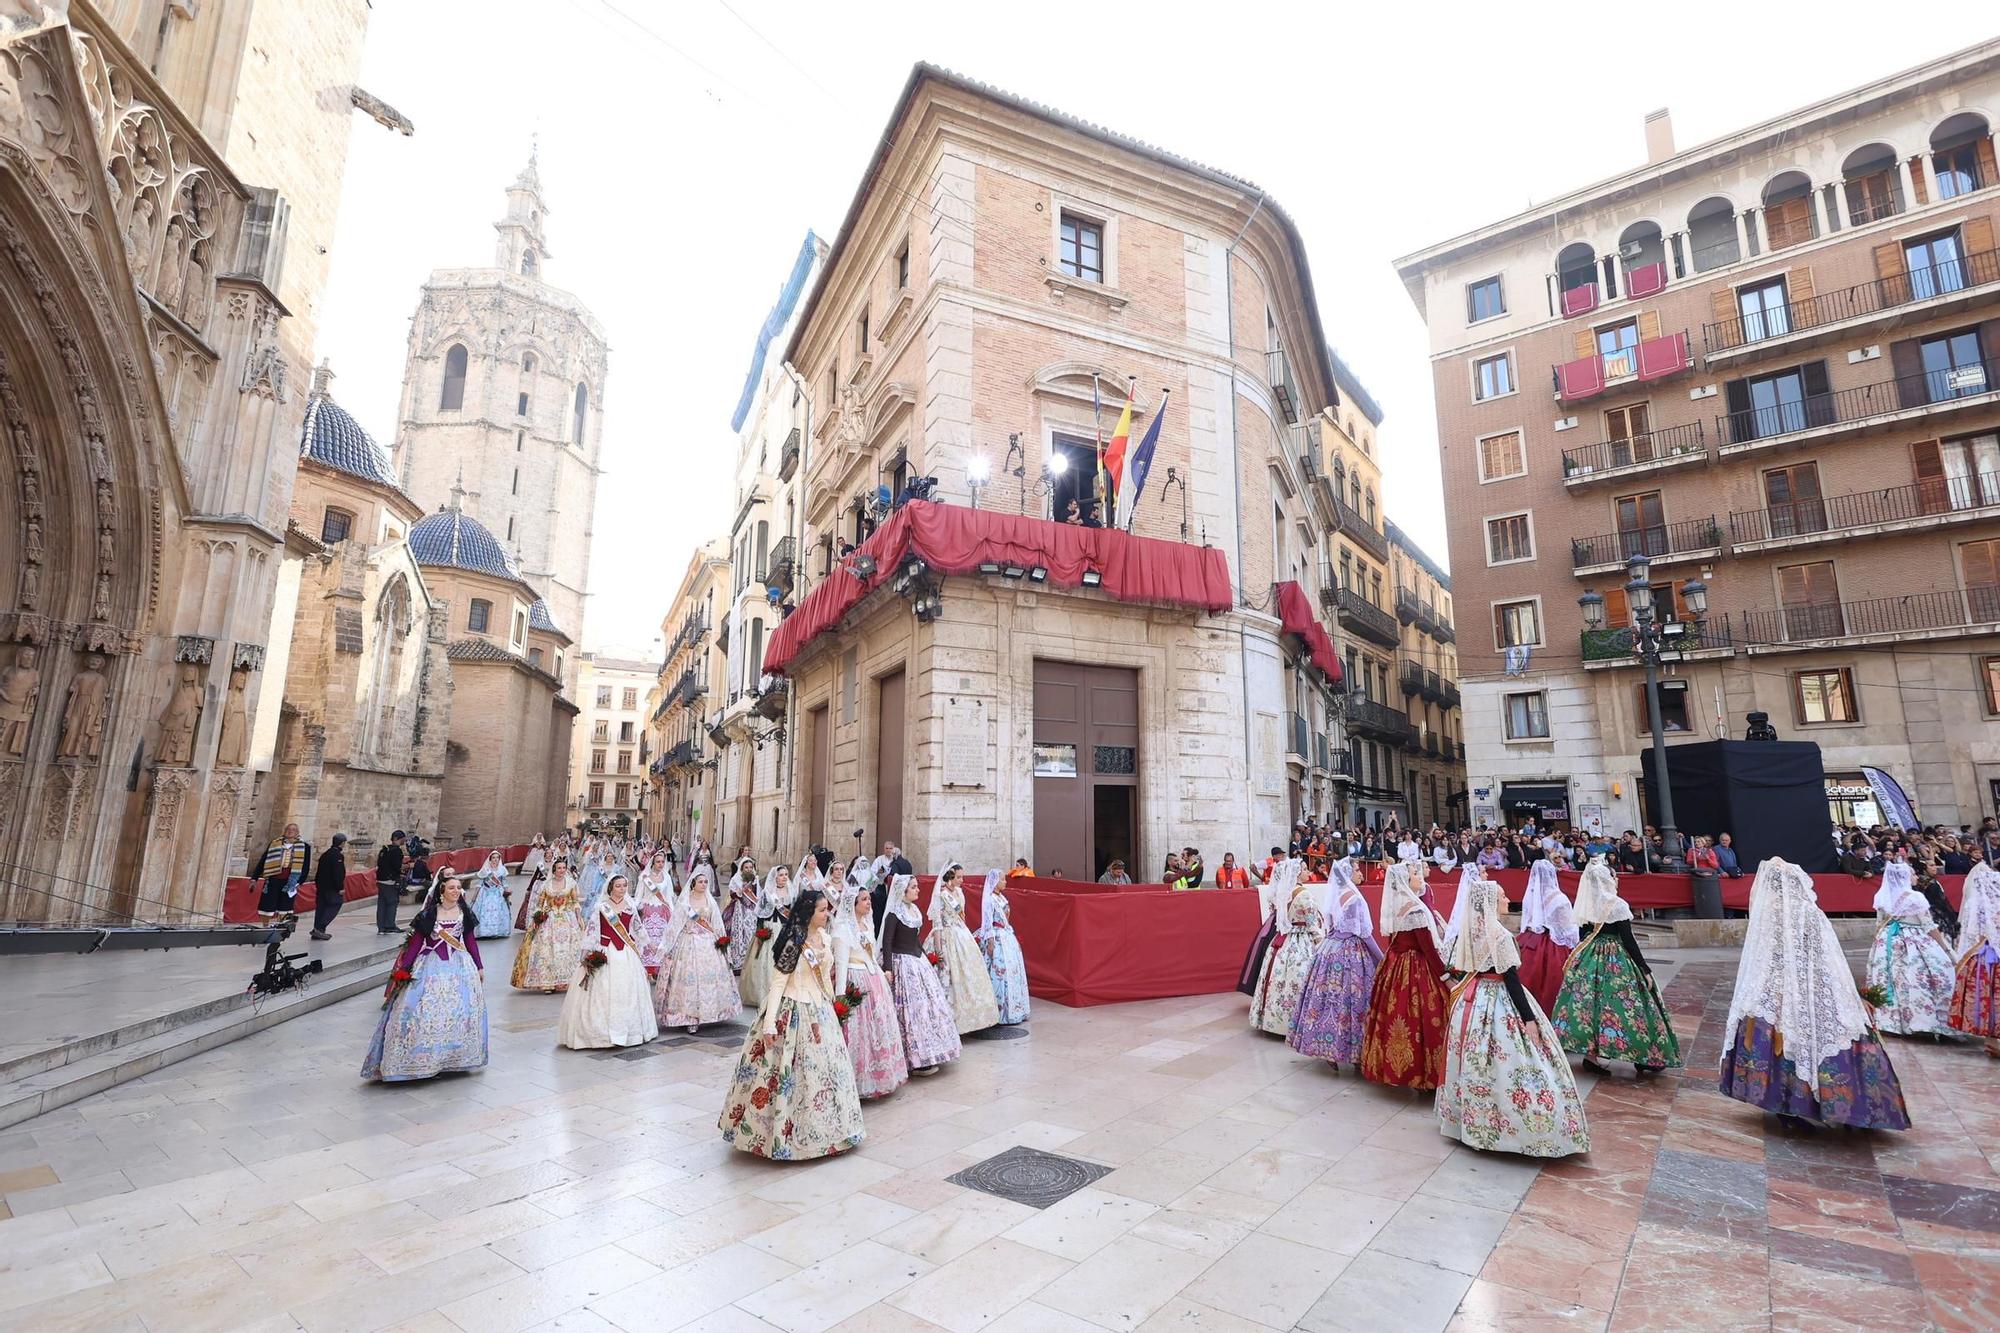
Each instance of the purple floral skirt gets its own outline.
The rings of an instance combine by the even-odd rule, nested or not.
[[[1734,1043],[1724,1054],[1720,1068],[1720,1090],[1728,1096],[1776,1114],[1853,1128],[1908,1129],[1911,1124],[1898,1078],[1880,1040],[1872,1033],[1854,1042],[1849,1050],[1821,1062],[1813,1084],[1800,1078],[1791,1060],[1778,1053],[1779,1038],[1772,1026],[1760,1019],[1746,1016],[1740,1024]]]
[[[1302,1054],[1339,1063],[1358,1063],[1363,1045],[1367,1016],[1379,962],[1368,941],[1338,932],[1319,944],[1308,970],[1288,1038],[1289,1046]]]

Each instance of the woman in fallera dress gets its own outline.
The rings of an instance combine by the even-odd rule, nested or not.
[[[662,1030],[683,1026],[693,1035],[702,1024],[728,1022],[742,1012],[736,978],[730,973],[721,943],[725,936],[721,908],[712,891],[712,873],[706,868],[695,869],[680,897],[676,917],[677,933],[655,989],[657,1017]]]
[[[483,988],[483,970],[476,940],[478,915],[462,899],[462,887],[456,873],[445,871],[435,879],[394,966],[376,1030],[360,1073],[364,1079],[386,1082],[414,1081],[445,1073],[483,1069],[488,1060],[488,1020]]]
[[[835,959],[833,995],[843,1000],[852,991],[860,994],[846,1018],[844,1037],[853,1066],[858,1094],[864,1100],[888,1095],[908,1080],[910,1072],[894,1002],[880,964],[870,894],[852,877],[836,906],[831,934]]]
[[[608,842],[597,842],[586,850],[579,889],[580,906],[585,920],[589,921],[594,914],[611,870],[612,854]]]
[[[1325,932],[1325,919],[1318,905],[1316,887],[1303,881],[1304,862],[1291,858],[1278,870],[1284,897],[1284,932],[1281,942],[1271,952],[1249,1011],[1250,1027],[1280,1037],[1288,1036],[1307,972]]]
[[[1026,1022],[1031,1011],[1024,957],[1011,923],[1011,908],[1003,889],[1005,873],[995,868],[987,873],[981,901],[981,925],[976,934],[994,991],[1002,1025],[1013,1025]]]
[[[1783,1124],[1824,1123],[1859,1128],[1906,1129],[1911,1125],[1898,1078],[1873,1027],[1831,923],[1820,908],[1811,877],[1799,867],[1773,857],[1759,866],[1750,897],[1749,920],[1731,1005],[1724,1029],[1719,1085],[1724,1094],[1778,1116]]]
[[[774,1160],[808,1160],[844,1152],[862,1143],[865,1133],[853,1065],[833,1006],[834,947],[829,934],[831,902],[815,889],[801,891],[775,938],[773,979],[746,1036],[719,1121],[721,1135],[733,1148]]]
[[[745,1008],[754,1011],[760,1007],[763,994],[773,974],[773,958],[777,935],[782,924],[782,919],[799,892],[799,882],[786,867],[778,866],[771,871],[759,895],[751,924],[752,941],[739,977],[739,995]]]
[[[954,861],[944,869],[934,884],[930,915],[932,927],[927,943],[930,951],[939,958],[938,966],[953,1013],[957,1032],[961,1036],[997,1025],[1000,1018],[996,994],[980,948],[965,923],[965,897],[961,882],[961,867]]]
[[[552,992],[566,989],[585,948],[586,933],[579,903],[571,885],[566,862],[559,859],[551,866],[551,876],[533,897],[527,923],[527,936],[516,952],[510,983],[518,989]]]
[[[636,932],[638,913],[629,896],[629,879],[623,873],[610,874],[593,920],[596,935],[577,964],[558,1022],[558,1045],[572,1049],[594,1049],[643,1045],[660,1035]],[[605,961],[593,968],[592,959],[600,953]]]
[[[1271,856],[1265,860],[1262,875],[1257,884],[1261,917],[1261,926],[1252,941],[1239,977],[1238,992],[1254,999],[1268,958],[1282,932],[1285,901],[1277,882],[1278,869],[1284,861],[1281,849],[1273,846]]]
[[[634,900],[639,912],[637,932],[641,948],[641,960],[649,977],[657,981],[672,945],[677,916],[677,907],[672,874],[663,852],[653,852],[638,876]]]
[[[546,869],[549,854],[547,844],[543,835],[538,832],[530,844],[520,867],[520,873],[525,876],[531,876],[537,871]]]
[[[511,934],[507,875],[501,851],[492,850],[477,875],[477,892],[473,902],[475,916],[479,923],[477,934],[479,938],[504,938]]]
[[[1420,1089],[1437,1088],[1443,1076],[1445,1060],[1445,1021],[1450,996],[1438,947],[1443,928],[1434,911],[1419,898],[1412,884],[1411,863],[1400,862],[1387,867],[1382,896],[1382,912],[1389,941],[1371,993],[1360,1067],[1363,1078],[1386,1085]]]
[[[1521,957],[1521,980],[1546,1015],[1553,1011],[1561,989],[1565,967],[1580,938],[1569,899],[1560,889],[1555,863],[1545,858],[1532,864],[1522,906],[1521,930],[1516,943]]]
[[[1983,1039],[1987,1055],[2000,1058],[2000,873],[1984,861],[1975,865],[1965,879],[1960,906],[1954,989],[1948,1012],[1949,1026],[1955,1031]]]
[[[1884,866],[1882,885],[1873,902],[1881,920],[1869,954],[1866,977],[1869,987],[1881,990],[1885,1000],[1874,1008],[1873,1021],[1880,1032],[1902,1035],[1949,1032],[1949,1011],[1956,978],[1952,951],[1933,920],[1927,898],[1916,889],[1910,865],[1895,859]]]
[[[878,956],[883,959],[911,1072],[915,1075],[934,1074],[938,1066],[961,1055],[962,1045],[948,995],[922,945],[923,918],[917,904],[919,885],[914,875],[900,875],[893,878],[881,928]]]
[[[1364,1040],[1367,1013],[1382,952],[1374,936],[1372,917],[1365,899],[1351,878],[1350,863],[1344,858],[1330,863],[1329,890],[1320,900],[1328,921],[1327,934],[1315,951],[1306,974],[1288,1038],[1289,1046],[1302,1054],[1323,1059],[1334,1065],[1358,1063]]]
[[[1547,1019],[1520,980],[1518,948],[1497,914],[1502,892],[1494,882],[1478,877],[1463,890],[1468,902],[1448,966],[1464,978],[1456,986],[1447,1016],[1445,1073],[1434,1098],[1440,1133],[1483,1151],[1505,1151],[1550,1159],[1589,1151],[1590,1141],[1583,1106],[1565,1054]]]
[[[725,959],[733,974],[741,974],[751,949],[756,922],[756,911],[761,887],[755,861],[746,857],[740,860],[731,875],[728,883],[724,908],[724,928],[730,940]]]
[[[1633,932],[1631,909],[1617,893],[1615,876],[1602,855],[1593,857],[1582,873],[1574,916],[1583,937],[1569,959],[1552,1020],[1566,1052],[1584,1057],[1585,1067],[1604,1073],[1603,1059],[1628,1060],[1642,1076],[1682,1065],[1677,1036]]]

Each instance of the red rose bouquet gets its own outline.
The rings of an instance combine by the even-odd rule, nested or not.
[[[837,1019],[844,1024],[849,1018],[852,1011],[845,998],[836,998],[832,1003],[832,1008]]]
[[[719,950],[726,950],[731,944],[731,937],[726,934],[718,936],[714,941],[715,947]]]
[[[940,958],[938,954],[934,952],[927,952],[925,956],[928,963],[934,967],[938,966],[940,962]]]
[[[388,1008],[413,979],[413,971],[408,968],[399,967],[392,970],[391,977],[384,994],[383,1008]]]
[[[585,954],[582,959],[584,974],[580,983],[583,989],[588,989],[592,980],[599,970],[608,964],[608,955],[603,949],[594,949]]]
[[[850,1011],[857,1010],[863,1002],[864,996],[858,985],[850,983],[841,998],[845,1001]]]
[[[755,931],[754,938],[759,941],[769,941],[772,937],[772,930],[767,926],[759,925]]]
[[[546,909],[537,909],[532,916],[532,922],[534,926],[538,927],[546,923],[549,918],[550,914]]]

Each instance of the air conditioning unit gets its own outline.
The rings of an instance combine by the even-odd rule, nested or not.
[[[1636,241],[1631,241],[1620,245],[1619,256],[1622,261],[1629,264],[1639,259],[1643,253],[1643,243]]]

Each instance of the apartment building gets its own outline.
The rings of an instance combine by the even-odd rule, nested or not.
[[[573,821],[594,822],[608,827],[633,825],[639,820],[651,748],[644,726],[646,715],[644,700],[657,681],[659,663],[630,657],[586,652],[578,659],[578,721],[570,764]]]
[[[685,847],[704,837],[721,849],[728,835],[714,806],[719,739],[711,733],[712,699],[726,695],[732,566],[727,539],[715,538],[693,552],[660,627],[667,644],[647,699],[648,747],[655,757],[645,768],[651,789],[645,831],[680,839]]]
[[[1466,775],[1450,576],[1392,521],[1386,525],[1399,636],[1398,690],[1410,729],[1405,738],[1404,784],[1407,821],[1421,827],[1462,822],[1468,817]]]
[[[1629,558],[1643,555],[1652,600],[1679,637],[1661,687],[1668,740],[1742,735],[1749,712],[1764,711],[1782,736],[1820,744],[1835,818],[1870,814],[1860,767],[1877,766],[1899,779],[1927,821],[1974,822],[2000,803],[2000,380],[2000,191],[1991,118],[2000,111],[2000,41],[1989,41],[1688,150],[1676,150],[1666,112],[1647,118],[1645,165],[1411,255],[1396,265],[1430,329],[1459,633],[1473,817],[1639,824],[1639,754],[1650,736],[1624,592]],[[1606,599],[1603,628],[1588,630],[1577,599],[1588,591]],[[1707,616],[1696,623],[1682,591],[1696,577],[1707,587]]]

